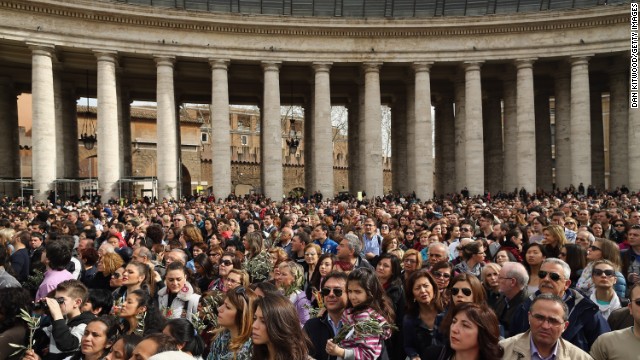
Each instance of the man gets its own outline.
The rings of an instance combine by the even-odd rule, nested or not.
[[[334,241],[328,237],[328,232],[329,230],[327,225],[319,224],[314,227],[312,234],[312,237],[315,243],[321,247],[322,253],[329,253],[336,254],[338,244]]]
[[[380,255],[380,248],[382,240],[381,236],[377,233],[377,229],[375,221],[373,218],[367,218],[364,223],[364,232],[363,237],[364,247],[363,251],[365,258],[369,261],[376,257]]]
[[[460,237],[452,242],[449,246],[450,258],[454,259],[458,258],[459,254],[458,249],[460,246],[460,239],[465,238],[471,238],[474,233],[474,228],[472,224],[467,220],[461,221],[460,230]]]
[[[578,227],[583,226],[590,226],[591,224],[590,219],[590,215],[589,210],[585,209],[581,209],[578,213],[577,217]]]
[[[630,226],[633,225],[640,225],[640,212],[638,211],[632,211],[629,216],[629,221],[628,221]]]
[[[297,263],[304,267],[308,265],[305,260],[304,251],[305,247],[311,242],[309,235],[303,231],[299,231],[292,237],[291,244],[292,259]]]
[[[269,239],[272,232],[277,230],[275,226],[274,225],[273,220],[271,214],[265,214],[263,220],[263,230],[262,230],[264,238]],[[289,240],[291,239],[290,237]]]
[[[182,214],[178,214],[173,217],[174,230],[176,231],[180,229],[181,230],[186,224],[186,219]]]
[[[172,249],[171,251],[167,252],[165,252],[164,257],[165,263],[167,267],[172,263],[175,262],[181,262],[185,266],[188,261],[188,257],[184,250],[178,249]]]
[[[438,242],[434,242],[429,245],[428,250],[428,264],[426,267],[429,269],[438,262],[443,261],[448,261],[449,259],[448,252],[448,248],[446,244]]]
[[[162,281],[166,271],[164,267],[155,264],[152,260],[153,255],[150,249],[145,247],[139,247],[133,251],[132,260],[142,263],[154,269],[155,274],[154,277],[156,282]]]
[[[549,359],[562,360],[591,359],[590,355],[579,348],[561,338],[568,326],[568,310],[566,305],[560,297],[552,294],[541,294],[533,300],[528,316],[528,320],[531,325],[530,331],[499,341],[504,350],[503,359]]]
[[[576,236],[576,242],[575,240],[576,245],[578,245],[582,247],[586,250],[592,245],[595,240],[594,236],[591,232],[583,230],[584,231],[578,231],[577,235]]]
[[[289,257],[289,258],[293,259],[294,254],[292,250],[292,240],[294,233],[292,229],[287,227],[283,227],[281,231],[280,237],[280,241],[278,245],[280,247],[285,250],[285,251]]]
[[[530,310],[532,302],[537,294],[551,294],[560,297],[566,304],[569,310],[569,323],[566,331],[562,334],[563,338],[585,351],[589,349],[598,336],[609,331],[610,327],[600,313],[597,305],[574,289],[570,289],[570,266],[558,258],[547,258],[541,265],[539,273],[539,291],[529,297],[516,311],[511,328],[511,333],[517,334],[525,331],[530,327],[526,317]]]
[[[591,351],[591,356],[596,360],[618,360],[637,359],[640,353],[640,285],[634,285],[630,291],[630,300],[627,311],[630,313],[633,319],[633,326],[601,335],[592,346]]]
[[[489,211],[482,211],[480,217],[478,218],[478,222],[479,228],[475,235],[476,238],[486,238],[491,240],[495,240],[493,234],[493,227],[495,220],[493,214]]]
[[[499,274],[499,291],[501,295],[494,309],[499,320],[504,329],[504,336],[507,337],[514,335],[510,331],[511,322],[515,312],[518,308],[528,296],[527,287],[529,276],[525,267],[520,262],[505,262],[502,267]]]
[[[630,248],[621,251],[622,265],[622,274],[626,277],[629,286],[637,283],[640,279],[640,225],[634,225],[629,228],[627,235],[627,238]]]
[[[373,266],[364,258],[360,255],[361,249],[361,244],[360,239],[355,235],[350,233],[345,235],[343,240],[340,243],[337,248],[337,256],[340,261],[348,262],[352,264],[354,269],[362,267],[366,267],[374,270]]]
[[[552,214],[551,222],[552,224],[561,226],[564,230],[565,234],[565,236],[570,243],[574,243],[576,239],[576,232],[565,227],[565,213],[561,211],[557,211]]]
[[[303,329],[307,333],[313,344],[313,349],[310,355],[317,360],[328,360],[329,356],[325,350],[327,341],[335,337],[342,326],[341,317],[347,305],[348,301],[346,286],[347,282],[347,277],[346,273],[340,272],[331,272],[327,276],[322,286],[321,293],[324,306],[326,310],[321,317],[314,317],[306,322]]]
[[[603,237],[609,239],[612,228],[610,224],[611,216],[611,214],[607,211],[604,209],[600,209],[596,214],[596,218],[601,224],[603,228]]]
[[[165,352],[178,350],[178,345],[176,340],[171,336],[160,333],[154,333],[146,336],[134,349],[130,359],[137,360],[148,360],[154,355]]]

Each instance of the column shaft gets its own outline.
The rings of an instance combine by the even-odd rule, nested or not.
[[[410,191],[407,181],[407,161],[408,153],[406,131],[407,109],[402,97],[399,93],[400,101],[393,106],[391,110],[391,144],[392,178],[392,191],[404,194]]]
[[[533,69],[532,68],[533,64],[532,60],[516,60],[517,72],[517,127],[518,131],[517,136],[517,185],[518,189],[523,188],[532,194],[536,189],[536,168],[535,127]]]
[[[226,197],[232,192],[231,185],[231,146],[229,116],[228,66],[228,60],[214,59],[210,59],[212,82],[212,111],[211,115],[212,135],[217,140],[211,141],[212,155],[212,185],[213,193],[218,197]]]
[[[590,103],[589,86],[588,58],[585,57],[571,58],[571,127],[570,131],[571,145],[571,183],[578,188],[579,183],[583,183],[585,187],[592,183],[591,175],[592,177],[591,137]]]
[[[120,150],[121,146],[120,141],[118,123],[118,100],[117,96],[116,71],[117,62],[115,53],[96,53],[98,62],[97,66],[98,70],[97,77],[97,101],[98,107],[97,132],[98,140],[97,147],[98,173],[99,187],[101,191],[101,196],[104,201],[118,197],[119,193],[117,183],[120,178]]]
[[[365,90],[364,132],[365,138],[365,157],[364,170],[365,176],[364,181],[365,189],[368,199],[375,199],[375,197],[383,195],[383,177],[382,156],[381,133],[381,120],[382,116],[381,109],[380,84],[380,63],[364,63]]]
[[[178,139],[178,127],[175,96],[174,89],[174,65],[175,59],[172,57],[156,57],[155,59],[157,70],[157,142],[157,146],[158,150],[163,149],[163,151],[157,151],[157,162],[158,194],[159,198],[175,198],[178,193],[178,163],[180,149]]]
[[[536,170],[537,187],[549,192],[553,190],[552,170],[553,166],[552,161],[552,155],[550,115],[549,95],[545,89],[539,89],[535,95],[535,107],[536,163],[537,163]]]
[[[437,189],[437,195],[453,193],[459,190],[456,187],[456,171],[455,166],[456,162],[455,145],[455,120],[453,102],[453,97],[449,95],[443,97],[439,104],[436,105],[435,121],[436,137],[436,145],[435,149],[436,153],[436,168],[439,169],[436,179]]]
[[[627,151],[629,146],[628,129],[629,107],[627,89],[626,90],[627,78],[623,71],[619,71],[611,75],[610,80],[610,105],[609,144],[609,163],[610,175],[609,188],[613,189],[629,184],[629,160]]]
[[[590,94],[591,126],[591,142],[592,164],[592,184],[598,189],[605,189],[605,165],[604,132],[604,128],[602,110],[602,96],[600,91],[593,89]]]
[[[402,171],[401,176],[405,176],[406,180],[408,191],[412,192],[416,190],[417,185],[415,175],[415,168],[417,165],[417,159],[418,155],[416,149],[416,113],[415,109],[416,103],[415,93],[416,89],[414,81],[407,83],[406,100],[406,120],[404,128],[404,132],[406,161],[406,168]]]
[[[32,175],[35,200],[46,200],[49,192],[52,188],[56,175],[56,133],[52,129],[56,128],[55,116],[54,93],[52,60],[53,54],[53,47],[47,47],[33,46],[32,51],[32,141],[33,146],[32,155]]]
[[[555,180],[556,187],[562,190],[569,187],[571,183],[571,167],[572,161],[571,150],[571,83],[569,78],[563,72],[556,77],[555,84]]]
[[[517,95],[516,97],[517,88],[515,79],[509,78],[503,82],[504,122],[504,156],[503,171],[504,181],[503,190],[509,192],[513,192],[518,186],[517,178],[518,146],[517,101]]]
[[[483,138],[482,109],[482,99],[481,82],[480,63],[465,63],[465,132],[466,183],[470,196],[479,195],[483,195],[485,190],[484,181],[484,161]]]
[[[366,174],[367,160],[367,150],[366,146],[367,142],[367,136],[365,130],[367,125],[365,121],[366,112],[365,107],[365,86],[364,79],[358,84],[359,104],[359,108],[358,119],[360,132],[359,139],[359,150],[358,154],[359,168],[358,166],[359,173],[358,175],[360,188],[356,191],[366,192],[366,180],[367,172]]]
[[[313,169],[316,189],[308,189],[313,192],[318,191],[322,192],[324,198],[334,198],[333,149],[331,115],[330,69],[331,65],[327,63],[314,63],[313,68],[315,73],[314,90],[314,104],[313,108],[314,114],[314,148],[312,153],[313,159]]]
[[[55,130],[56,144],[56,157],[57,161],[56,166],[56,178],[66,178],[65,169],[65,151],[67,146],[64,142],[64,121],[63,108],[62,85],[62,75],[63,69],[61,64],[54,64],[53,69],[54,103],[55,109],[55,122],[56,126]],[[57,190],[62,191],[64,186],[59,186]]]
[[[133,164],[132,155],[132,144],[131,121],[131,102],[128,94],[121,93],[118,97],[119,107],[119,129],[122,134],[121,138],[122,149],[121,158],[122,156],[121,177],[124,178],[130,178],[133,176],[132,171]],[[118,89],[122,90],[121,85]]]
[[[264,85],[261,134],[262,147],[261,156],[263,193],[269,198],[276,201],[282,200],[283,192],[282,146],[282,142],[280,106],[279,70],[280,64],[272,62],[265,62],[262,64],[264,75]],[[307,188],[307,192],[314,191]]]
[[[499,94],[495,91],[491,91],[486,96],[483,102],[483,120],[484,136],[485,166],[485,188],[493,194],[495,194],[503,188],[503,141],[501,111],[501,99]]]
[[[0,177],[4,178],[15,179],[20,178],[19,130],[17,111],[17,102],[16,91],[10,78],[6,77],[0,77],[0,126],[2,130],[0,133],[0,154],[4,154],[0,158]],[[7,184],[3,184],[0,188],[3,194],[14,196],[18,195],[19,187],[17,183],[11,183]]]
[[[431,113],[430,67],[433,63],[427,62],[413,64],[415,73],[414,120],[414,139],[415,146],[414,151],[410,153],[414,158],[415,165],[413,168],[409,167],[409,178],[415,183],[415,187],[411,190],[415,191],[418,198],[424,201],[433,197],[434,185],[433,135]]]
[[[455,140],[454,144],[455,148],[455,192],[460,192],[463,188],[467,186],[466,161],[466,136],[465,129],[466,125],[465,116],[465,85],[464,81],[456,81],[454,85],[455,99],[455,119],[454,123],[455,131]]]
[[[77,98],[75,88],[70,84],[63,84],[62,89],[62,120],[63,122],[62,141],[65,145],[64,160],[64,177],[75,178],[79,177],[79,150],[78,131]],[[73,194],[77,194],[79,190],[77,186],[73,188]]]
[[[351,194],[355,194],[361,189],[359,177],[359,153],[360,148],[359,144],[360,138],[359,134],[360,130],[359,113],[359,108],[358,95],[356,94],[350,103],[348,109],[348,151],[349,173],[349,191]]]
[[[314,108],[313,103],[314,93],[313,89],[309,93],[307,102],[305,105],[305,109],[304,113],[305,117],[304,122],[304,150],[305,186],[307,194],[311,195],[317,190],[315,173],[313,164],[314,162],[314,143],[315,139],[313,131],[314,129]]]

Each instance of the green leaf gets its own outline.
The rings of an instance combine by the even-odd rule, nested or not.
[[[11,343],[8,344],[8,345],[14,348],[26,349],[24,348],[27,348],[23,345]]]

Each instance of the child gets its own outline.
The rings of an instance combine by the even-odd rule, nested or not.
[[[37,343],[42,345],[39,353],[44,360],[55,360],[67,358],[75,353],[80,348],[80,341],[82,337],[86,326],[88,322],[96,317],[90,312],[82,312],[81,308],[88,296],[88,291],[85,285],[78,280],[66,280],[57,285],[54,298],[47,297],[43,299],[47,304],[50,314],[52,325],[42,328],[36,333]],[[48,342],[48,351],[44,351],[46,346]]]
[[[348,300],[348,308],[344,311],[341,321],[344,326],[352,326],[358,323],[373,320],[378,324],[386,323],[393,324],[394,313],[389,299],[373,270],[366,268],[359,268],[349,274],[347,286]],[[383,352],[384,341],[391,336],[390,328],[385,328],[382,335],[373,335],[351,332],[338,345],[331,340],[327,341],[326,352],[331,356],[336,356],[348,360],[371,360],[378,359]]]

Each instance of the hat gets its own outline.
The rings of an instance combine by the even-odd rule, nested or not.
[[[180,351],[165,351],[167,352],[162,352],[157,354],[150,357],[149,360],[194,360],[194,357]]]

